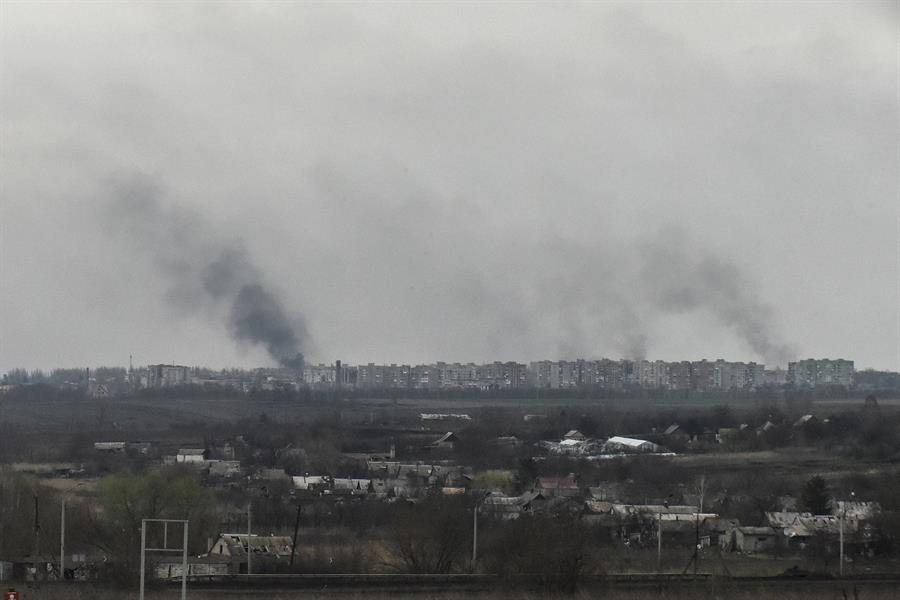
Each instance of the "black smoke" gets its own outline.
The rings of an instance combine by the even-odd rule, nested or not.
[[[784,364],[795,357],[796,351],[779,336],[774,309],[760,298],[759,285],[747,276],[738,264],[690,242],[679,229],[667,229],[639,247],[641,282],[650,305],[663,314],[676,314],[691,311],[704,311],[715,319],[721,326],[732,330],[757,354],[770,364]]]
[[[169,284],[166,301],[181,312],[206,312],[222,318],[232,338],[238,342],[261,346],[279,363],[286,366],[298,365],[298,358],[309,344],[309,334],[302,316],[288,312],[279,296],[266,282],[261,270],[253,261],[240,238],[222,233],[211,222],[195,211],[163,202],[164,190],[159,181],[143,175],[128,175],[111,181],[109,199],[104,206],[104,215],[116,234],[126,240],[154,263]]]

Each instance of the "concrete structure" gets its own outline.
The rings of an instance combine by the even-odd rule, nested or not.
[[[190,369],[186,366],[159,364],[155,365],[150,365],[147,372],[146,387],[153,388],[171,387],[190,384],[191,380]]]
[[[852,385],[855,372],[854,362],[843,359],[832,359],[807,359],[789,363],[787,377],[787,383],[800,388],[806,388],[830,385],[837,385],[847,387]]]

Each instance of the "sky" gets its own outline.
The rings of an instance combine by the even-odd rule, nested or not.
[[[893,2],[494,3],[4,2],[0,14],[0,370],[101,365],[172,363],[218,367],[271,365],[301,350],[309,360],[390,363],[640,357],[669,360],[720,358],[780,364],[803,357],[848,358],[859,368],[900,369],[900,8]]]

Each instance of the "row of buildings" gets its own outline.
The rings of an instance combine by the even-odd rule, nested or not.
[[[578,359],[557,361],[543,360],[527,364],[512,361],[484,363],[387,364],[343,365],[340,360],[332,364],[305,364],[299,369],[285,368],[223,373],[177,365],[159,364],[128,372],[132,385],[137,388],[161,388],[192,384],[215,384],[236,387],[244,390],[306,387],[319,388],[347,388],[367,390],[394,389],[438,390],[443,389],[499,390],[506,389],[643,389],[717,391],[748,390],[783,387],[808,388],[834,385],[848,387],[853,385],[855,372],[853,360],[809,359],[789,363],[788,369],[767,369],[762,363],[716,360],[682,361],[607,359],[592,360]]]
[[[855,372],[853,360],[810,359],[789,363],[788,369],[766,369],[764,364],[752,362],[734,362],[722,360],[678,361],[607,359],[593,360],[578,359],[570,361],[535,361],[528,364],[514,362],[472,363],[438,363],[423,365],[377,365],[372,363],[355,367],[355,381],[351,367],[345,369],[345,384],[364,389],[397,388],[435,389],[456,388],[495,389],[526,388],[561,389],[617,389],[636,388],[679,390],[748,390],[789,385],[799,388],[829,385],[852,386]],[[334,369],[323,365],[318,369]]]

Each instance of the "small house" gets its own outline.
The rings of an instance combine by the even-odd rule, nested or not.
[[[546,476],[537,478],[534,489],[545,497],[563,496],[568,497],[576,496],[580,494],[580,489],[575,475],[570,474],[566,476]]]
[[[254,565],[261,564],[269,564],[288,561],[292,552],[292,539],[288,536],[273,536],[251,535],[236,533],[222,533],[213,543],[206,557],[224,557],[230,564],[230,574],[247,573],[247,560],[248,550],[252,555],[252,561]]]
[[[771,551],[777,546],[779,535],[778,531],[771,527],[738,527],[734,529],[734,549],[739,552],[750,554]]]
[[[209,458],[209,454],[207,450],[202,448],[182,448],[177,451],[175,462],[178,463],[185,463],[192,464],[203,463]]]

